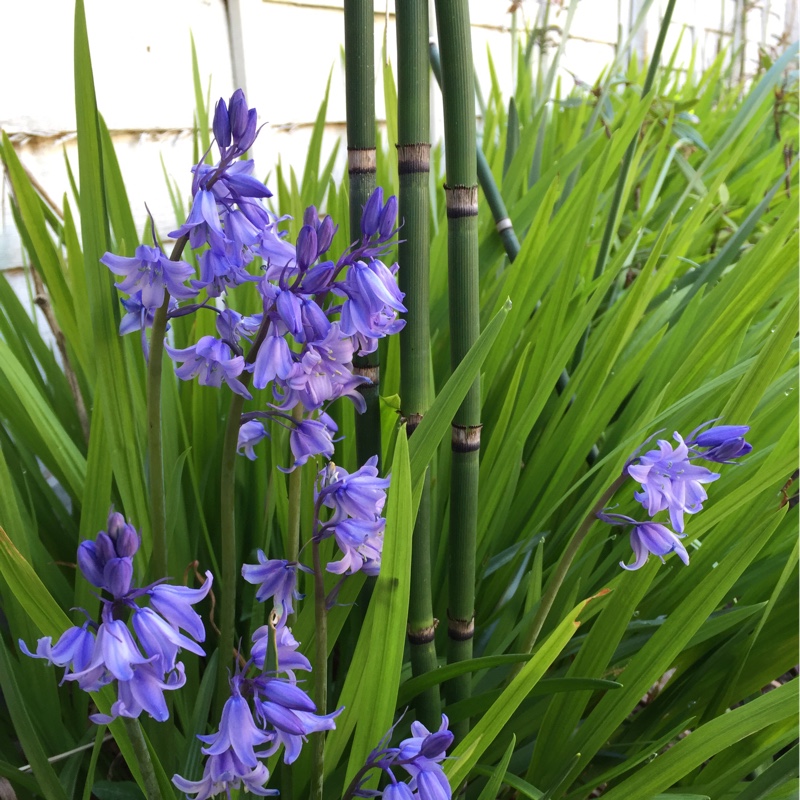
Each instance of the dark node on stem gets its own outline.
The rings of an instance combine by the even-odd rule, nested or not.
[[[513,223],[508,217],[504,217],[496,222],[496,228],[497,232],[501,234],[506,230],[513,229]]]
[[[368,378],[373,386],[377,387],[380,382],[380,367],[377,365],[365,365],[367,366],[354,365],[353,370],[353,374],[359,376]]]
[[[451,640],[458,641],[467,641],[473,638],[475,629],[474,620],[474,615],[469,619],[453,618],[448,609],[448,636]]]
[[[435,631],[438,625],[438,619],[434,619],[433,625],[418,629],[412,629],[411,625],[407,626],[407,636],[408,640],[411,645],[423,645],[434,641],[435,635]]]
[[[453,424],[451,431],[451,448],[453,452],[464,453],[472,452],[480,450],[481,442],[481,433],[482,425],[470,426],[464,426]]]
[[[474,216],[478,216],[478,184],[471,186],[458,185],[451,187],[444,185],[446,198],[447,216],[450,219],[454,219]]]
[[[376,148],[348,148],[348,172],[350,175],[361,174],[374,174],[376,171]]]
[[[421,422],[423,418],[423,414],[413,413],[415,414],[409,414],[402,418],[406,421],[406,429],[407,435],[409,438]]]
[[[413,144],[397,145],[398,157],[398,171],[399,175],[419,173],[428,173],[430,170],[430,155],[431,145],[428,143],[415,143]]]

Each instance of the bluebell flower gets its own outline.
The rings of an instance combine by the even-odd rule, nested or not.
[[[628,474],[641,484],[643,491],[633,494],[651,517],[663,510],[668,509],[673,527],[677,533],[682,533],[684,526],[683,513],[694,514],[701,510],[703,501],[707,499],[707,494],[702,485],[715,481],[720,477],[706,468],[692,464],[689,459],[689,449],[677,431],[673,436],[679,445],[675,449],[665,440],[658,440],[659,449],[650,451],[632,460],[627,467]]]
[[[117,688],[118,699],[113,704],[109,716],[98,712],[89,716],[90,720],[96,724],[108,724],[120,716],[136,719],[144,712],[157,721],[162,722],[169,718],[169,711],[163,692],[176,690],[183,687],[186,681],[183,664],[178,662],[172,670],[166,674],[149,662],[142,664],[133,664],[131,679],[118,681]]]
[[[202,620],[199,615],[192,607],[207,596],[212,586],[214,576],[206,570],[204,583],[197,589],[160,583],[145,590],[150,599],[151,606],[175,628],[184,629],[197,643],[205,640],[205,631]]]
[[[277,627],[275,632],[277,643],[277,660],[279,671],[286,674],[292,682],[296,682],[295,670],[312,671],[311,663],[306,656],[299,652],[299,643],[292,634],[291,629],[284,625]],[[256,666],[260,669],[264,670],[267,647],[272,630],[269,625],[263,625],[254,631],[252,638],[251,658]]]
[[[257,389],[262,389],[277,378],[286,380],[292,372],[294,365],[292,353],[284,337],[277,334],[275,328],[271,325],[271,330],[265,338],[256,355],[253,374],[253,384]]]
[[[364,207],[361,219],[361,230],[364,238],[369,239],[377,235],[384,240],[390,238],[395,231],[394,227],[398,210],[397,199],[394,195],[390,196],[385,205],[383,201],[383,192],[381,187],[377,187],[372,193]]]
[[[207,746],[201,749],[205,755],[218,756],[230,749],[241,763],[251,769],[257,766],[259,754],[255,749],[270,741],[272,737],[257,725],[248,702],[241,694],[240,687],[243,680],[240,675],[236,675],[230,680],[231,694],[224,706],[218,732],[211,735],[197,735]]]
[[[243,578],[250,584],[260,585],[255,597],[260,603],[272,597],[275,609],[280,618],[280,625],[284,625],[288,616],[294,613],[293,599],[301,600],[303,596],[297,591],[297,563],[279,559],[268,559],[262,550],[257,550],[258,565],[244,564],[241,573]]]
[[[306,463],[309,459],[321,455],[328,459],[332,457],[334,452],[333,435],[336,429],[331,429],[323,421],[312,419],[304,419],[295,423],[290,433],[290,447],[295,460],[291,468],[287,469],[279,467],[283,472],[290,472]]]
[[[251,420],[240,426],[237,444],[237,451],[240,453],[244,452],[248,459],[252,460],[256,459],[254,448],[260,441],[269,435],[263,424],[257,420]]]
[[[649,554],[657,555],[663,563],[663,557],[671,552],[675,552],[683,563],[688,565],[689,557],[685,547],[679,538],[684,538],[686,534],[676,534],[664,525],[650,521],[646,522],[639,522],[628,516],[620,514],[602,512],[597,515],[599,519],[609,524],[623,526],[631,525],[630,542],[635,558],[634,563],[630,565],[620,562],[620,566],[628,570],[635,570],[640,568],[647,562]]]
[[[35,654],[30,651],[24,641],[20,639],[18,643],[22,652],[27,656],[46,660],[48,664],[66,668],[66,674],[83,673],[90,663],[94,652],[95,638],[88,621],[81,626],[68,628],[61,636],[55,645],[52,644],[52,637],[48,636],[39,638]]]
[[[217,756],[209,756],[206,760],[202,779],[198,781],[190,781],[176,774],[172,778],[173,784],[181,791],[194,795],[193,800],[204,800],[225,792],[229,796],[232,789],[237,790],[241,788],[259,796],[275,796],[281,793],[276,789],[266,789],[265,785],[269,778],[268,768],[261,761],[252,769],[241,762],[232,750],[228,750]]]
[[[358,519],[373,520],[382,513],[386,498],[386,490],[390,483],[388,478],[378,478],[377,456],[373,456],[355,472],[350,474],[343,468],[330,463],[320,473],[315,496],[323,498],[324,505],[342,514]]]
[[[330,523],[324,527],[332,531],[338,546],[343,554],[342,560],[330,562],[326,565],[326,570],[335,574],[352,574],[361,570],[368,574],[376,574],[380,567],[382,543],[382,536],[385,526],[385,519],[379,518],[374,520],[348,519]]]
[[[141,608],[137,607],[132,616],[133,627],[139,641],[146,654],[160,669],[162,674],[176,669],[177,656],[181,649],[187,650],[201,656],[205,655],[204,650],[192,639],[182,634],[161,616],[150,608]]]
[[[191,249],[198,249],[207,243],[215,247],[218,252],[224,252],[226,237],[223,231],[216,199],[212,191],[205,190],[198,190],[194,196],[191,210],[187,219],[177,230],[170,232],[170,237],[177,238],[188,236]]]
[[[716,426],[700,433],[697,432],[711,423],[705,423],[690,434],[686,441],[687,445],[695,455],[705,460],[718,463],[729,464],[736,463],[735,459],[748,454],[752,451],[752,445],[745,441],[745,436],[750,430],[749,426],[734,426],[726,425]]]
[[[451,800],[452,790],[440,763],[446,756],[445,750],[452,745],[454,735],[448,730],[449,720],[442,714],[442,722],[438,731],[432,733],[419,722],[412,723],[412,737],[401,742],[400,747],[386,747],[394,729],[390,730],[376,749],[371,752],[360,774],[364,775],[354,793],[355,796],[364,797],[375,796],[374,791],[364,788],[370,769],[378,769],[386,772],[392,782],[383,790],[382,797],[391,800]],[[412,777],[408,784],[399,783],[394,772],[400,767]]]
[[[249,400],[253,397],[238,377],[245,370],[245,362],[243,356],[231,356],[229,345],[211,336],[203,336],[196,344],[187,348],[177,349],[164,345],[172,360],[185,363],[175,369],[175,373],[181,380],[189,380],[199,375],[199,384],[208,386],[219,387],[224,382],[235,392]]]
[[[368,262],[358,261],[350,266],[345,280],[336,284],[337,292],[345,296],[341,314],[341,330],[347,335],[354,337],[361,352],[373,352],[377,347],[377,339],[399,332],[405,326],[405,321],[398,318],[398,312],[405,312],[406,309],[402,302],[404,295],[399,291],[393,272],[377,259],[373,259]]]
[[[180,261],[172,261],[157,247],[141,245],[136,248],[134,257],[128,258],[108,252],[99,260],[114,273],[126,278],[115,286],[120,290],[132,296],[141,291],[141,303],[145,309],[158,309],[164,302],[165,290],[178,299],[187,299],[195,296],[196,292],[182,283],[195,273],[193,269],[188,263]]]

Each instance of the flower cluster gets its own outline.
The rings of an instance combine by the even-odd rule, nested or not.
[[[370,754],[364,767],[360,770],[348,795],[359,797],[372,797],[379,794],[386,800],[451,800],[452,790],[440,764],[445,757],[446,750],[452,745],[454,737],[448,729],[449,719],[442,714],[442,722],[438,731],[430,732],[420,721],[413,722],[411,726],[412,736],[402,741],[398,747],[386,747],[385,743],[392,731],[385,738],[384,742]],[[369,772],[377,768],[387,774],[389,782],[381,793],[364,788]],[[395,771],[401,767],[409,776],[408,782],[398,781]]]
[[[662,511],[668,511],[674,532],[665,525],[651,520],[640,522],[628,516],[605,511],[598,514],[600,519],[612,525],[631,526],[630,540],[635,559],[632,565],[620,564],[624,569],[635,570],[644,565],[651,553],[661,558],[674,551],[685,565],[689,563],[689,556],[680,539],[684,537],[684,514],[698,514],[707,496],[704,485],[717,480],[721,475],[692,462],[697,460],[725,464],[736,463],[735,459],[751,452],[752,447],[744,438],[749,430],[748,426],[717,426],[702,430],[712,423],[708,422],[695,429],[685,441],[679,433],[674,432],[675,448],[667,440],[658,440],[658,449],[631,458],[626,465],[626,473],[640,484],[642,490],[633,494],[651,518]]]
[[[248,107],[242,90],[235,91],[228,104],[218,101],[212,126],[220,160],[213,166],[201,162],[193,168],[192,205],[186,222],[169,235],[178,238],[178,253],[186,243],[198,256],[200,276],[186,262],[169,259],[158,246],[140,245],[131,259],[106,252],[101,262],[123,279],[116,287],[131,296],[122,300],[126,313],[119,332],[141,330],[145,347],[144,329],[152,326],[155,312],[169,295],[168,319],[206,309],[218,314],[217,336],[205,335],[189,347],[165,349],[177,364],[176,375],[184,381],[197,377],[200,384],[218,387],[223,383],[246,399],[252,399],[248,383],[261,390],[271,386],[273,408],[243,417],[238,449],[254,460],[254,446],[268,434],[263,421],[271,420],[290,428],[295,468],[313,455],[332,456],[335,428],[323,407],[340,397],[348,397],[361,412],[365,402],[358,388],[370,380],[353,372],[353,356],[376,351],[379,338],[398,332],[405,323],[397,316],[406,310],[395,277],[397,265],[389,267],[380,260],[396,233],[397,200],[394,196],[384,202],[381,188],[375,191],[363,209],[360,238],[335,259],[329,252],[337,229],[329,215],[321,217],[313,206],[307,209],[295,245],[277,228],[282,221],[263,204],[272,194],[254,175],[253,160],[240,160],[257,137],[256,110]],[[246,317],[212,302],[245,283],[257,291],[263,312]],[[305,411],[301,421],[286,413],[300,403]],[[207,299],[181,306],[178,301],[192,300],[203,291]]]
[[[309,661],[297,651],[298,644],[285,626],[277,628],[265,625],[256,631],[250,660],[230,680],[231,695],[224,705],[218,731],[214,734],[197,736],[206,745],[200,750],[207,756],[202,777],[199,781],[190,781],[178,775],[173,776],[173,782],[181,791],[195,795],[195,800],[203,800],[219,793],[241,788],[262,796],[279,794],[277,790],[264,788],[270,774],[263,761],[283,747],[283,761],[289,765],[299,757],[303,742],[310,733],[334,729],[334,719],[341,710],[327,715],[317,715],[315,704],[298,685],[294,670],[312,670]],[[265,671],[265,659],[272,636],[277,671]],[[278,672],[286,673],[286,678],[278,677]]]
[[[35,653],[31,653],[23,641],[18,644],[26,655],[47,660],[49,664],[66,668],[63,680],[76,682],[83,691],[93,692],[116,681],[117,699],[112,706],[110,715],[95,714],[90,717],[96,723],[107,723],[119,716],[137,718],[144,711],[157,720],[164,721],[169,715],[163,692],[178,689],[185,684],[184,665],[176,659],[182,649],[201,655],[205,653],[198,643],[204,641],[205,633],[202,621],[192,606],[207,596],[212,584],[212,575],[208,571],[203,586],[195,590],[180,586],[168,585],[162,581],[137,589],[133,581],[133,558],[140,545],[140,536],[122,515],[111,511],[106,530],[99,533],[95,541],[85,541],[79,547],[77,557],[79,567],[86,580],[111,596],[101,598],[102,607],[99,621],[87,619],[82,626],[69,628],[54,646],[50,636],[39,639]],[[138,605],[143,598],[149,601],[148,607]],[[125,620],[126,616],[132,621],[133,633]]]

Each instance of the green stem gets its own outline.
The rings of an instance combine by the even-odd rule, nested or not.
[[[346,97],[350,220],[351,241],[360,239],[362,209],[376,187],[374,52],[374,0],[344,0]],[[379,471],[381,456],[381,437],[379,391],[380,370],[378,351],[367,355],[354,356],[354,374],[369,378],[370,382],[360,389],[366,401],[366,412],[356,416],[356,446],[358,462],[362,464],[373,455],[377,455]]]
[[[549,580],[530,628],[527,638],[523,644],[522,652],[531,652],[543,627],[556,596],[579,549],[589,531],[596,520],[597,513],[607,506],[608,502],[629,477],[626,471],[622,473],[610,486],[591,510],[569,542],[559,561],[553,574]]]
[[[428,0],[396,0],[396,17],[398,64],[398,129],[399,217],[404,223],[404,234],[398,248],[400,289],[405,293],[406,325],[400,335],[401,386],[401,416],[407,420],[406,434],[411,435],[428,409],[432,393],[430,383],[429,242],[429,197],[430,125],[428,46]],[[412,539],[411,586],[408,620],[408,635],[412,672],[416,676],[435,670],[438,665],[435,641],[436,620],[433,615],[431,568],[430,499],[430,475],[427,471]],[[418,696],[415,701],[417,718],[431,730],[439,727],[441,716],[441,704],[438,684]]]
[[[325,715],[327,706],[327,616],[324,577],[319,549],[321,545],[315,537],[312,543],[314,573],[315,631],[315,655],[314,664],[315,678],[314,685],[316,713]],[[325,731],[320,731],[312,735],[313,741],[311,791],[311,800],[323,800]]]
[[[444,113],[447,184],[445,188],[448,220],[448,263],[451,355],[451,368],[456,368],[478,337],[480,330],[477,215],[478,205],[475,98],[469,7],[467,0],[436,0],[436,15],[442,58],[442,89]],[[480,381],[477,377],[454,418],[452,429],[452,462],[450,504],[449,558],[448,661],[453,662],[471,659],[474,632],[475,556],[477,533],[480,432]],[[465,674],[449,682],[446,688],[449,704],[468,698],[471,693],[471,675]],[[454,726],[455,738],[462,739],[469,730],[469,718]]]
[[[147,432],[149,485],[151,509],[151,525],[153,537],[153,547],[152,556],[153,574],[157,577],[168,577],[168,553],[166,529],[166,514],[161,416],[162,365],[170,295],[166,290],[163,305],[156,310],[153,321],[149,349],[147,395]],[[188,240],[188,236],[182,236],[176,241],[169,260],[178,261]]]
[[[215,713],[220,716],[228,694],[230,660],[234,653],[234,643],[237,573],[237,555],[235,517],[235,480],[236,452],[242,411],[245,397],[233,392],[223,439],[220,474],[220,519],[221,567],[219,655],[215,701]],[[249,364],[253,363],[260,347],[264,340],[270,320],[266,312],[256,338],[245,360]],[[245,371],[239,379],[246,388],[249,384],[253,373]]]
[[[163,800],[148,747],[138,720],[122,717],[122,720],[134,751],[137,762],[140,768],[147,800]]]
[[[287,560],[291,562],[297,562],[299,558],[300,540],[300,518],[302,475],[302,467],[297,467],[289,475],[288,499],[287,544]],[[298,403],[292,411],[292,419],[299,423],[303,418],[303,405]]]

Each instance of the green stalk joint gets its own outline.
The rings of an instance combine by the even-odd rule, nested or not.
[[[471,618],[464,619],[453,617],[448,610],[448,637],[453,641],[463,642],[473,639],[475,629],[474,618],[474,611]]]
[[[364,148],[348,147],[348,171],[349,175],[367,174],[375,174],[377,169],[376,148]]]
[[[448,219],[455,219],[476,216],[478,215],[478,186],[477,184],[470,186],[461,185],[449,186],[445,185],[447,215]]]
[[[398,174],[403,175],[419,173],[428,173],[430,170],[430,153],[431,147],[430,143],[415,143],[409,144],[397,145],[398,159]]]
[[[451,428],[451,448],[453,452],[462,453],[467,453],[480,450],[481,444],[481,433],[482,425],[468,426],[453,424]]]
[[[409,625],[407,628],[407,638],[410,645],[424,645],[433,642],[435,638],[435,631],[438,625],[439,620],[434,618],[432,625],[418,629],[414,629]]]

